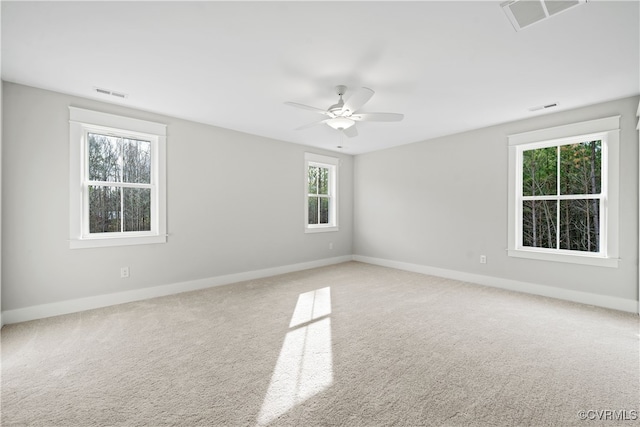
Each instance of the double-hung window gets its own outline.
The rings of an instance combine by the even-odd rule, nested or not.
[[[619,117],[602,119],[510,136],[509,256],[617,267],[618,227],[618,169]]]
[[[166,142],[166,125],[70,107],[70,247],[75,248],[157,243],[166,242],[165,160]]]
[[[338,231],[337,208],[337,188],[338,166],[339,160],[336,158],[310,153],[305,153],[305,232]]]

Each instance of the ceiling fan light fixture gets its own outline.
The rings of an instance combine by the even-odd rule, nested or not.
[[[352,120],[347,118],[341,117],[336,117],[331,119],[326,122],[329,126],[336,130],[342,130],[347,129],[355,124],[355,121]]]
[[[296,130],[304,129],[321,124],[326,124],[335,130],[342,131],[343,135],[350,138],[358,137],[356,122],[368,121],[373,122],[397,122],[402,120],[405,115],[397,113],[356,113],[362,106],[367,103],[374,93],[374,91],[365,87],[358,89],[350,96],[346,102],[343,99],[343,95],[347,89],[346,86],[337,86],[336,91],[339,97],[339,101],[325,110],[318,108],[292,102],[284,102],[290,106],[310,110],[323,115],[328,118],[306,125],[297,128]]]

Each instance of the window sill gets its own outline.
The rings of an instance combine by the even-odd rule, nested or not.
[[[331,232],[335,232],[340,230],[337,226],[327,226],[321,227],[323,226],[319,227],[305,227],[305,233],[316,233]]]
[[[508,256],[512,257],[532,259],[547,261],[569,263],[587,265],[602,267],[617,268],[619,263],[619,258],[608,258],[599,256],[579,255],[567,253],[556,253],[540,252],[532,250],[518,249],[508,249]]]
[[[138,245],[151,244],[166,243],[166,235],[152,235],[148,236],[113,237],[88,238],[82,239],[73,239],[69,241],[70,249],[95,248],[104,247],[123,246]]]

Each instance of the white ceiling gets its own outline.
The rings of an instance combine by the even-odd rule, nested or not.
[[[357,154],[491,125],[639,94],[640,20],[639,1],[590,1],[516,33],[497,1],[351,2],[151,2],[2,2],[2,76],[4,80],[105,101],[285,141],[336,150],[342,144],[344,153]],[[359,112],[404,112],[405,120],[397,123],[358,123],[359,137],[340,140],[341,133],[323,125],[296,132],[295,128],[322,118],[316,113],[284,105],[285,100],[326,108],[338,100],[333,88],[342,83],[353,89],[365,85],[377,93]],[[95,86],[129,94],[125,100],[95,93]],[[528,108],[557,102],[559,107],[531,113]]]

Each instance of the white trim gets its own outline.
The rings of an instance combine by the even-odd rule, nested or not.
[[[610,131],[619,130],[620,115],[610,117],[575,123],[560,126],[537,130],[517,134],[513,134],[508,136],[510,146],[553,140],[557,140],[565,138],[571,138]]]
[[[633,313],[638,313],[638,302],[634,300],[577,291],[513,280],[462,272],[416,264],[358,255],[354,255],[352,260],[360,262],[440,277],[486,286],[537,295],[606,308]]]
[[[328,164],[338,166],[339,164],[339,158],[327,156],[309,152],[305,152],[305,160],[314,163]]]
[[[69,106],[70,116],[70,121],[101,127],[115,128],[125,131],[134,131],[139,133],[166,136],[166,130],[167,126],[165,124],[115,115],[96,111]]]
[[[338,192],[339,170],[340,159],[313,153],[305,152],[304,155],[305,160],[304,167],[304,233],[315,233],[334,232],[339,231],[338,204]],[[330,169],[329,198],[331,202],[329,214],[330,219],[329,224],[309,224],[308,211],[308,203],[309,199],[308,188],[308,172],[309,166],[313,166],[326,168]]]
[[[620,260],[619,258],[604,257],[593,255],[586,253],[577,255],[574,251],[569,251],[557,250],[557,252],[553,253],[537,248],[525,248],[527,249],[508,250],[508,256],[512,257],[533,259],[546,261],[574,263],[579,264],[603,267],[617,268]]]
[[[508,252],[508,256],[549,261],[574,263],[613,268],[618,268],[619,230],[618,222],[619,214],[619,167],[620,115],[516,134],[508,135]],[[601,252],[596,254],[576,251],[564,251],[557,249],[530,248],[522,246],[521,201],[527,199],[521,195],[522,181],[522,154],[524,150],[560,145],[592,139],[602,139],[602,187],[600,224]],[[549,198],[563,199],[567,197],[557,195]]]
[[[166,233],[161,235],[143,236],[117,237],[107,236],[96,238],[70,239],[69,244],[70,249],[93,248],[101,247],[122,246],[165,243],[167,239]]]
[[[45,304],[10,310],[1,313],[5,324],[10,324],[77,312],[147,299],[230,284],[304,270],[352,261],[352,255],[331,258],[252,271],[212,277],[134,290]]]
[[[167,235],[166,214],[166,125],[164,124],[110,114],[69,106],[70,122],[69,207],[69,245],[71,249],[165,243]],[[96,131],[149,139],[152,152],[152,171],[151,182],[144,187],[150,188],[155,197],[152,197],[153,203],[151,207],[151,231],[134,233],[115,233],[89,234],[89,225],[82,219],[88,217],[85,213],[88,209],[85,191],[83,184],[86,172],[85,145],[86,134],[91,131]]]
[[[639,307],[637,301],[622,298],[600,295],[517,281],[427,266],[359,255],[337,257],[246,272],[213,277],[91,297],[82,298],[9,310],[1,313],[3,324],[10,324],[67,314],[121,304],[230,284],[336,264],[350,261],[354,261],[457,280],[480,285],[543,296],[638,314]]]
[[[339,227],[337,226],[323,225],[318,225],[312,226],[307,224],[305,228],[305,233],[318,233],[331,232],[335,232],[339,231]]]

